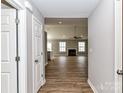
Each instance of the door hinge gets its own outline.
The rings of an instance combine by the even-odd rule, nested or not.
[[[20,57],[18,56],[16,57],[15,58],[15,59],[17,62],[20,61]]]
[[[123,75],[123,70],[118,69],[117,72],[118,75]]]
[[[20,20],[19,19],[15,19],[15,23],[18,24],[20,23]]]

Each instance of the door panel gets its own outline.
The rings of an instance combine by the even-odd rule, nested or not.
[[[42,42],[43,44],[42,39],[42,32],[41,25],[34,17],[33,22],[33,31],[34,35],[33,33],[34,41],[34,89],[35,93],[38,91],[41,86],[41,85],[43,81],[43,75],[42,77],[43,73],[43,55],[41,54],[43,51],[43,49]]]
[[[2,49],[1,52],[2,50],[2,55],[1,56],[2,62],[9,62],[10,58],[9,60],[10,56],[9,53],[9,49],[10,45],[9,47],[9,41],[10,35],[9,31],[5,31],[1,33],[2,46],[1,44]]]
[[[14,9],[2,9],[1,12],[1,20],[2,18],[1,23],[1,81],[2,85],[1,89],[2,91],[0,92],[5,93],[17,93],[17,74],[16,63],[15,59],[16,55],[16,25],[15,21],[16,17],[16,10]]]

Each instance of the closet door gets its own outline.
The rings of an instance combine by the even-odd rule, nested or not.
[[[14,9],[1,9],[1,87],[2,93],[17,93],[17,64],[15,60],[16,54],[16,25],[15,21],[16,17],[16,10]]]
[[[33,33],[34,39],[33,37],[34,42],[33,47],[34,45],[34,89],[35,93],[37,93],[37,92],[41,86],[41,85],[43,81],[43,65],[44,67],[43,63],[44,65],[43,60],[43,40],[41,39],[43,39],[42,35],[43,37],[42,33],[42,29],[41,25],[36,18],[33,18]]]

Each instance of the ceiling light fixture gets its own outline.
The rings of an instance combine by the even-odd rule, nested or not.
[[[75,24],[74,26],[74,37],[72,38],[77,39],[82,39],[83,37],[82,38],[83,34],[82,36],[78,36],[76,32],[77,32],[77,28]]]
[[[59,21],[58,24],[62,24],[62,21]]]

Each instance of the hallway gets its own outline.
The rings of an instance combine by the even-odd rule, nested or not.
[[[88,63],[87,57],[81,56],[83,57],[79,56],[81,57],[56,57],[54,60],[54,61],[49,62],[49,63],[46,68],[46,83],[39,91],[39,93],[93,93],[90,87],[87,82],[88,74],[88,66],[87,61]]]
[[[124,3],[123,0],[1,0],[1,51],[1,78],[1,93],[123,93],[123,43],[124,39],[123,26],[124,19],[123,18],[124,15],[123,8]],[[48,60],[53,60],[49,62]]]

